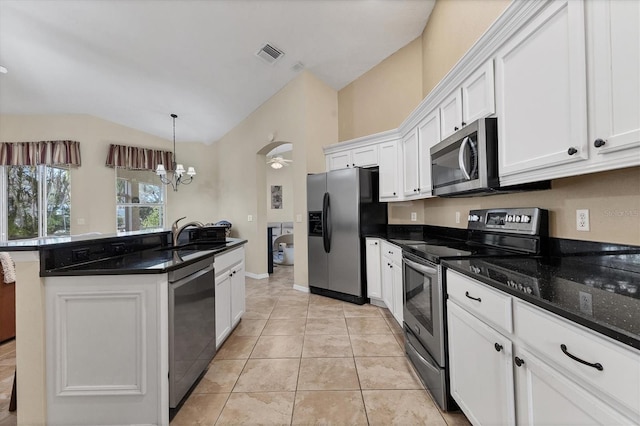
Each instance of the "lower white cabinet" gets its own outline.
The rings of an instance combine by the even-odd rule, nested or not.
[[[603,402],[597,397],[589,393],[525,349],[520,349],[516,355],[517,401],[518,424],[531,425],[621,425],[634,423]]]
[[[385,304],[401,327],[403,323],[403,293],[402,270],[402,251],[399,247],[382,240],[381,244],[382,280],[382,299]]]
[[[229,335],[233,329],[239,322],[245,310],[245,281],[244,248],[238,248],[222,254],[215,257],[214,265],[215,271],[215,282],[216,292],[215,296],[216,316],[216,347],[219,348]]]
[[[382,299],[382,286],[380,252],[380,240],[377,238],[366,238],[366,262],[367,284],[367,297],[377,299]]]
[[[473,425],[515,424],[530,425],[613,425],[640,424],[640,352],[554,314],[453,271],[447,269],[447,312],[451,394]],[[466,299],[475,300],[476,305],[465,305]],[[576,361],[575,356],[592,364]]]
[[[507,425],[515,423],[515,403],[512,360],[512,342],[507,338],[475,317],[450,300],[447,303],[448,314],[449,338],[450,384],[451,394],[458,403],[465,414],[474,425]]]

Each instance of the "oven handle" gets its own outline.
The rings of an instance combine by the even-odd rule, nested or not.
[[[402,261],[410,267],[416,270],[425,274],[433,275],[438,273],[438,271],[434,268],[429,267],[415,262],[405,258]]]
[[[460,169],[467,180],[471,180],[471,176],[466,169],[464,159],[467,145],[473,150],[473,143],[468,136],[463,139],[460,147],[458,159]],[[475,164],[474,168],[471,173],[475,173]]]

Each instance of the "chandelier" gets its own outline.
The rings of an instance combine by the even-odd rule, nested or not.
[[[174,191],[178,191],[178,184],[190,184],[196,174],[195,167],[188,167],[186,173],[187,177],[183,179],[185,172],[184,166],[181,164],[177,164],[177,158],[175,152],[175,121],[178,116],[175,114],[171,114],[173,121],[173,172],[169,171],[172,175],[168,174],[163,164],[157,164],[156,173],[163,184],[172,186]]]

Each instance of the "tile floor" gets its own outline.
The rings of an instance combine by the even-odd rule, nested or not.
[[[237,328],[219,350],[206,373],[172,421],[171,426],[242,424],[319,424],[364,425],[368,424],[435,425],[469,425],[462,413],[442,413],[433,402],[404,356],[402,331],[388,310],[371,305],[359,306],[293,290],[293,267],[279,266],[268,280],[246,279],[246,313]]]

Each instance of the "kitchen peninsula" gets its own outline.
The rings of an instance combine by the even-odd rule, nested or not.
[[[169,407],[177,405],[174,388],[186,392],[190,386],[183,377],[198,375],[197,368],[204,368],[215,352],[217,334],[212,331],[214,316],[217,327],[219,313],[228,314],[230,328],[238,324],[244,309],[244,284],[244,240],[227,238],[226,242],[182,245],[176,248],[170,246],[170,233],[165,231],[131,233],[124,236],[98,235],[0,243],[0,251],[10,251],[15,261],[18,279],[17,300],[17,349],[19,424],[169,424]],[[196,323],[184,314],[185,301],[208,315],[206,334],[192,328]],[[224,283],[227,274],[235,275],[230,292],[214,299],[214,284]],[[184,341],[185,336],[198,335],[199,341]],[[196,345],[186,351],[179,346]],[[187,360],[184,354],[197,352]],[[171,366],[171,358],[174,354],[177,361]],[[226,302],[229,306],[220,308],[219,304]],[[199,288],[190,284],[197,281]]]

